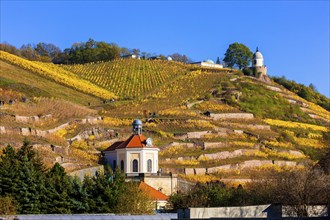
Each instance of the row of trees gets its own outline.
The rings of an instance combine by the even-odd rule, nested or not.
[[[47,62],[52,62],[58,64],[80,64],[93,62],[106,61],[110,61],[119,58],[123,56],[134,54],[142,57],[143,60],[156,55],[151,53],[143,52],[136,48],[130,49],[124,47],[120,47],[114,43],[109,43],[102,41],[98,42],[90,38],[88,41],[84,42],[74,43],[70,48],[66,48],[62,52],[60,48],[53,44],[40,42],[36,45],[29,44],[23,45],[19,49],[12,45],[5,43],[0,44],[0,49],[15,55],[25,58],[29,60]],[[174,61],[186,63],[190,61],[188,57],[179,53],[175,53],[170,55]],[[158,55],[163,59],[166,59],[166,56],[162,55]]]
[[[45,168],[37,154],[27,142],[24,142],[23,146],[17,151],[9,145],[3,150],[0,162],[0,214],[11,214],[20,213],[24,214],[55,213],[112,213],[116,212],[123,213],[148,213],[152,212],[153,208],[152,202],[146,194],[138,188],[138,184],[132,183],[125,183],[125,176],[119,171],[113,172],[109,169],[106,169],[104,174],[100,173],[95,177],[86,177],[82,183],[79,179],[67,175],[62,167],[57,162],[49,171]]]
[[[90,38],[88,41],[84,42],[75,43],[69,48],[64,49],[63,51],[57,46],[53,44],[40,42],[36,45],[29,44],[23,45],[19,49],[7,43],[0,44],[0,49],[2,50],[33,61],[52,62],[58,64],[79,64],[102,61],[110,61],[120,57],[132,54],[141,56],[143,60],[156,55],[151,53],[143,52],[136,48],[132,49],[121,47],[114,43],[109,43],[102,41],[98,42]],[[237,43],[230,44],[225,54],[225,58],[223,60],[228,67],[237,67],[241,69],[249,65],[252,59],[252,53],[249,48],[243,44]],[[169,54],[174,61],[186,63],[191,62],[191,59],[186,55],[178,53]],[[166,55],[157,55],[162,59],[166,59]],[[218,56],[216,63],[220,64],[220,60]]]

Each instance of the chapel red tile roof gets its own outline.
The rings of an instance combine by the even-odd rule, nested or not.
[[[142,148],[146,147],[146,140],[147,138],[142,135],[134,134],[136,135],[131,135],[126,141],[122,141],[116,142],[110,146],[110,147],[103,151],[112,151],[117,149],[128,148]]]
[[[150,186],[144,182],[140,182],[139,187],[140,189],[144,191],[149,195],[152,200],[159,200],[157,201],[164,200],[168,200],[168,196],[167,196],[161,192]]]

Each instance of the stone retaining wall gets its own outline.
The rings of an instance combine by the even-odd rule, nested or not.
[[[217,160],[231,158],[238,157],[243,155],[247,153],[251,153],[252,154],[257,152],[260,150],[248,149],[238,149],[234,151],[224,151],[216,153],[210,154],[205,154],[201,155],[198,159],[202,159],[207,160],[207,159],[212,160]]]
[[[188,139],[199,139],[205,135],[213,132],[211,131],[199,131],[197,132],[190,132],[184,133],[174,134],[174,138],[177,139],[183,140]]]
[[[52,117],[52,115],[50,114],[42,116],[20,116],[16,115],[15,118],[16,121],[19,122],[30,122],[44,120],[51,119]]]
[[[102,166],[94,166],[96,167],[92,167],[79,170],[68,173],[68,175],[72,176],[76,176],[80,179],[83,180],[85,176],[89,176],[92,177],[96,175],[98,174],[96,173],[103,173],[104,171],[104,167]]]
[[[250,113],[223,113],[219,114],[211,113],[210,117],[214,119],[214,120],[225,119],[253,119],[254,117],[254,115]]]
[[[211,131],[201,131],[197,132],[189,132],[187,133],[187,137],[190,139],[198,139],[205,135],[209,133],[211,133]]]
[[[177,146],[184,148],[191,148],[195,147],[194,143],[183,143],[177,142],[173,142],[169,144],[164,146],[163,149],[166,149],[170,147]]]
[[[312,114],[311,113],[307,114],[312,118],[315,119],[324,120],[322,121],[330,122],[330,120],[329,120],[318,115]]]
[[[67,140],[67,142],[71,143],[73,141],[77,141],[84,140],[88,139],[91,135],[95,136],[96,139],[99,139],[101,136],[107,138],[111,138],[110,135],[112,133],[114,133],[114,130],[112,130],[104,128],[91,128],[79,133],[79,134],[72,138]]]
[[[227,147],[227,143],[223,142],[203,142],[202,146],[203,148],[203,150],[216,148]]]
[[[282,161],[262,160],[249,160],[240,163],[234,164],[230,164],[213,167],[207,168],[185,168],[184,170],[184,174],[187,175],[191,175],[195,174],[204,175],[208,173],[214,173],[218,172],[222,170],[241,170],[247,168],[259,167],[262,166],[267,165],[288,166],[296,166],[298,162],[290,161]]]
[[[303,153],[299,151],[289,150],[290,151],[285,151],[283,152],[288,152],[290,154],[294,156],[304,156],[304,154]]]
[[[61,125],[52,129],[46,130],[41,130],[33,128],[14,128],[10,127],[0,126],[0,134],[19,134],[25,136],[35,135],[36,136],[44,137],[48,134],[52,134],[60,130],[65,128],[73,123],[80,123],[84,124],[87,123],[94,124],[99,122],[103,118],[99,117],[90,117],[86,119],[76,120],[72,122],[68,122]],[[29,120],[26,118],[34,118],[39,116],[24,117],[26,116],[19,116],[20,120]],[[21,118],[23,117],[24,119]]]
[[[252,124],[245,126],[248,128],[260,130],[271,130],[270,125],[263,125],[253,124],[251,125]]]

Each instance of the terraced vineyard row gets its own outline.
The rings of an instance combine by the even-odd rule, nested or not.
[[[107,62],[94,64],[74,65],[66,65],[61,67],[72,72],[108,90],[113,92],[121,98],[138,98],[163,84],[168,81],[172,80],[177,76],[183,75],[187,71],[186,67],[182,64],[174,62],[164,61],[136,60],[132,59],[122,59],[111,62]]]
[[[6,52],[0,50],[0,58],[5,61],[20,67],[27,70],[34,72],[51,79],[59,83],[73,88],[80,91],[102,98],[106,99],[113,98],[117,98],[114,94],[102,88],[101,88],[86,80],[82,79],[76,75],[68,71],[61,68],[54,64],[50,63],[35,62],[24,59]]]

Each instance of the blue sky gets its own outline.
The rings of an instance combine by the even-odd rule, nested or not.
[[[263,54],[270,76],[284,76],[291,80],[308,85],[312,82],[322,94],[329,96],[329,1],[163,1],[7,1],[1,0],[1,42],[7,42],[20,48],[21,44],[42,42],[52,43],[63,49],[69,47],[75,42],[87,41],[90,37],[97,41],[115,42],[122,47],[135,48],[152,53],[168,55],[177,52],[188,55],[194,61],[209,59],[223,58],[228,45],[235,42],[243,43],[254,52],[257,45]]]

